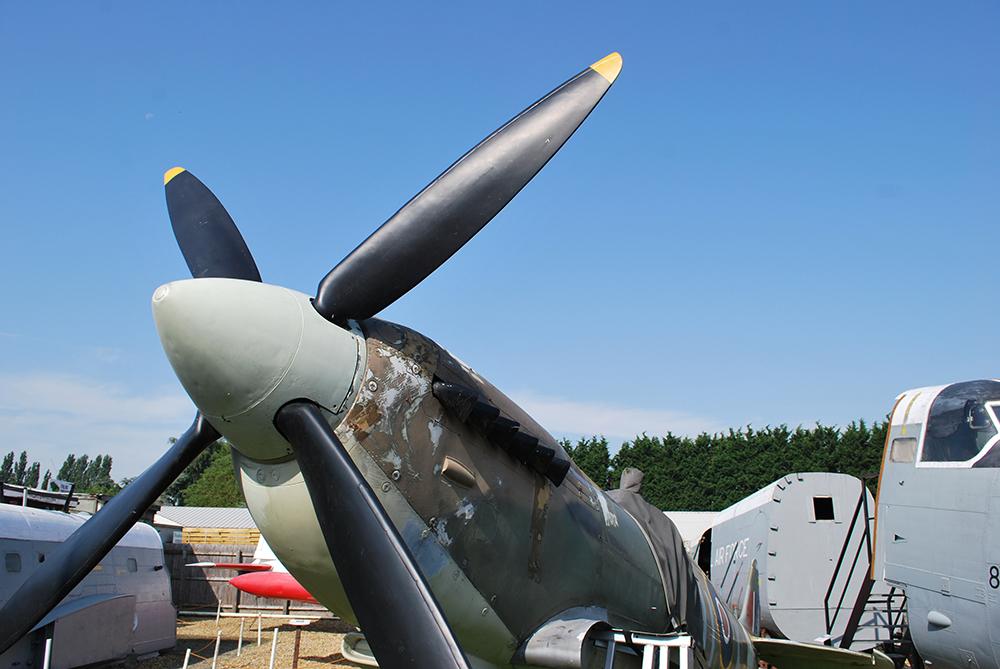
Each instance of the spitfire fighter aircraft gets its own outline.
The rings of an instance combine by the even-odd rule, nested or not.
[[[616,52],[591,65],[518,115],[449,167],[329,272],[313,297],[264,282],[241,235],[221,204],[193,174],[177,167],[165,173],[166,198],[173,231],[194,278],[162,285],[152,296],[153,317],[168,360],[199,411],[192,425],[170,449],[50,556],[0,611],[0,651],[24,635],[88,573],[152,502],[202,450],[224,435],[229,441],[247,506],[281,562],[318,601],[362,629],[380,666],[433,668],[638,666],[631,634],[686,635],[693,647],[681,666],[751,668],[761,659],[794,667],[890,666],[884,656],[753,638],[756,616],[752,595],[737,618],[687,556],[678,533],[660,511],[643,502],[634,485],[606,494],[584,475],[550,434],[479,374],[422,334],[373,317],[413,288],[463,246],[510,201],[549,160],[596,106],[621,71],[621,58]],[[614,636],[601,647],[594,632],[613,628],[624,634],[616,652]],[[653,655],[643,650],[643,665],[652,667]],[[661,651],[658,666],[669,665]]]

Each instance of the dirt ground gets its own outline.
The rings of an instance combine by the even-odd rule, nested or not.
[[[257,618],[244,618],[244,638],[241,655],[236,657],[241,618],[222,617],[219,624],[222,634],[217,669],[268,669],[273,632],[276,625],[279,629],[275,669],[291,669],[296,626],[291,625],[288,620],[262,619],[261,646],[257,646]],[[126,666],[138,669],[178,669],[182,667],[186,649],[192,649],[190,667],[210,668],[216,639],[216,623],[214,618],[188,618],[180,617],[177,628],[177,645],[173,650],[158,657],[138,662],[130,661]],[[334,666],[341,667],[360,667],[343,659],[340,653],[342,636],[354,628],[338,620],[317,620],[302,628],[298,667],[304,669]]]

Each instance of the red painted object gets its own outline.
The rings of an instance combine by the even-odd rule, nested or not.
[[[239,575],[229,580],[232,585],[240,590],[254,595],[271,598],[310,602],[317,602],[291,574],[284,572],[251,572]]]

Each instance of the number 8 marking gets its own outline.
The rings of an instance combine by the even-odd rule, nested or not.
[[[993,565],[989,567],[989,584],[992,589],[996,589],[1000,588],[1000,567]]]

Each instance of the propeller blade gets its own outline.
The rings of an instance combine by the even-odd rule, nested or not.
[[[235,223],[216,196],[198,179],[184,168],[174,167],[165,173],[164,182],[168,211],[175,237],[194,279],[209,277],[241,279],[260,282],[261,276],[249,250]]]
[[[276,426],[292,445],[324,534],[325,540],[352,607],[381,667],[387,669],[430,667],[437,669],[468,669],[469,664],[441,610],[408,549],[377,498],[317,406],[304,402],[285,405],[276,415]]]
[[[621,56],[613,52],[554,90],[477,145],[433,181],[339,263],[320,283],[314,305],[322,316],[339,322],[373,316],[414,287],[456,252],[506,206],[559,149],[596,106],[621,71]]]
[[[221,435],[199,414],[189,429],[150,467],[109,501],[107,505],[87,521],[53,551],[10,598],[0,612],[0,620],[4,620],[0,634],[0,655],[25,635],[91,571],[193,459]]]

